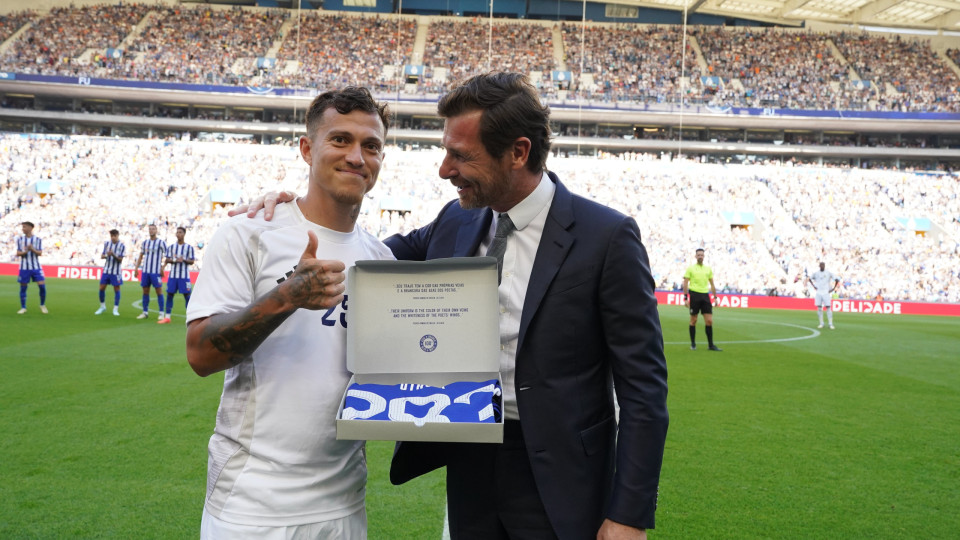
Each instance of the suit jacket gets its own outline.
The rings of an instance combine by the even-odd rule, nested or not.
[[[515,384],[520,421],[534,477],[548,517],[560,538],[581,539],[594,537],[604,518],[639,528],[653,528],[660,469],[668,423],[666,363],[652,275],[636,222],[623,214],[570,193],[552,172],[548,174],[557,187],[536,255],[522,311],[516,360]],[[474,255],[489,230],[492,214],[490,209],[464,210],[456,200],[445,206],[432,223],[405,236],[395,235],[385,241],[399,260],[419,260]],[[399,442],[391,466],[391,480],[397,485],[446,464],[449,453],[456,451],[456,444]],[[448,497],[470,497],[469,490],[448,485]],[[620,404],[619,431],[614,415],[613,386]]]

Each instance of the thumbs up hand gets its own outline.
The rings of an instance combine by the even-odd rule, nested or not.
[[[317,259],[316,251],[318,246],[318,239],[314,231],[308,231],[308,243],[293,274],[280,285],[290,302],[298,307],[313,310],[328,309],[337,305],[343,300],[345,273],[345,266],[343,262],[334,260],[321,260]]]

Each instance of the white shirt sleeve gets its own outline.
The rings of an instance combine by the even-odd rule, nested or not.
[[[260,233],[260,227],[252,227],[236,220],[231,220],[221,226],[211,239],[205,251],[202,268],[192,292],[187,312],[187,322],[217,314],[234,312],[245,308],[255,300],[254,283],[256,254]]]

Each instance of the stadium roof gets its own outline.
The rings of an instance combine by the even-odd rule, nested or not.
[[[960,32],[960,0],[616,0],[615,4],[650,8],[682,10],[686,7],[688,14],[700,13],[762,21],[782,25],[799,26],[805,21],[820,21],[829,23],[859,25],[863,27],[873,27],[951,31]]]

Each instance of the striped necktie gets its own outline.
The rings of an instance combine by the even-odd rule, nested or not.
[[[503,259],[509,234],[515,230],[515,226],[507,213],[502,213],[498,215],[498,222],[493,240],[485,255],[495,257],[497,260],[498,285],[501,282]]]

